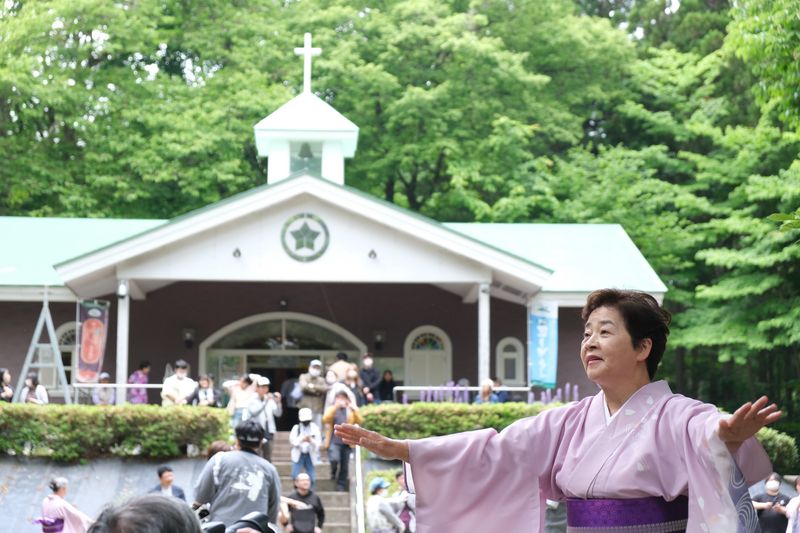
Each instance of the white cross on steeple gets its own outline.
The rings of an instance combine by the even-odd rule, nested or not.
[[[313,56],[317,56],[321,54],[321,48],[311,48],[311,33],[304,33],[304,48],[295,48],[293,53],[304,57],[304,92],[311,92],[311,59]]]

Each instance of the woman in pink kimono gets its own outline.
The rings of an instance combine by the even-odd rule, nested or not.
[[[64,533],[85,533],[92,523],[92,519],[64,499],[68,486],[68,482],[66,478],[58,477],[52,480],[49,485],[53,493],[46,497],[42,503],[43,517],[54,521],[63,520],[63,529],[50,529],[53,531],[61,531]]]
[[[580,356],[588,377],[602,389],[595,396],[515,422],[500,433],[490,429],[412,441],[391,439],[356,426],[342,425],[335,428],[346,443],[358,444],[386,458],[403,460],[407,465],[407,485],[417,496],[417,533],[459,532],[480,529],[510,533],[543,532],[545,499],[567,502],[567,531],[576,533],[713,532],[757,532],[758,524],[746,487],[771,473],[770,461],[754,436],[758,430],[780,418],[780,411],[764,397],[740,407],[733,415],[724,415],[714,406],[672,393],[665,381],[652,381],[665,349],[671,317],[650,294],[633,291],[606,289],[592,292],[582,312],[585,327]]]

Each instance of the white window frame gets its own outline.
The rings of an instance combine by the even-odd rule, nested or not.
[[[525,375],[525,346],[517,337],[505,337],[497,343],[495,354],[496,370],[495,375],[502,380],[503,385],[512,386],[526,386]],[[516,372],[517,379],[507,379],[504,373],[505,369],[505,360],[514,358],[515,362]],[[504,350],[509,345],[513,345],[516,349],[516,353],[505,352]]]
[[[452,344],[450,338],[444,330],[436,326],[430,325],[423,325],[412,330],[406,337],[404,344],[404,375],[405,379],[404,384],[414,386],[420,384],[407,382],[411,374],[409,370],[411,353],[417,351],[412,349],[413,341],[419,336],[426,333],[430,333],[435,335],[441,339],[443,343],[443,352],[446,358],[446,364],[447,375],[444,382],[452,381]]]

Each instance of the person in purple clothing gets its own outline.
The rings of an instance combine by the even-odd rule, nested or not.
[[[137,370],[130,375],[127,381],[130,384],[149,384],[149,374],[151,366],[149,361],[142,361]],[[148,404],[148,399],[147,390],[144,388],[131,388],[129,391],[128,401],[132,404]]]

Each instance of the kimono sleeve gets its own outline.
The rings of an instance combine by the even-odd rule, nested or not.
[[[507,533],[527,533],[543,531],[546,490],[539,490],[548,486],[557,452],[562,440],[564,421],[571,413],[570,407],[548,410],[537,416],[520,420],[498,433],[493,428],[409,442],[411,476],[407,476],[416,494],[417,533],[430,533],[483,530]]]
[[[685,421],[683,434],[678,443],[682,449],[687,471],[689,499],[689,530],[745,532],[758,531],[758,521],[747,487],[771,473],[771,464],[761,444],[754,437],[745,441],[733,457],[718,435],[719,421],[723,416],[714,406],[686,399],[675,403]]]

